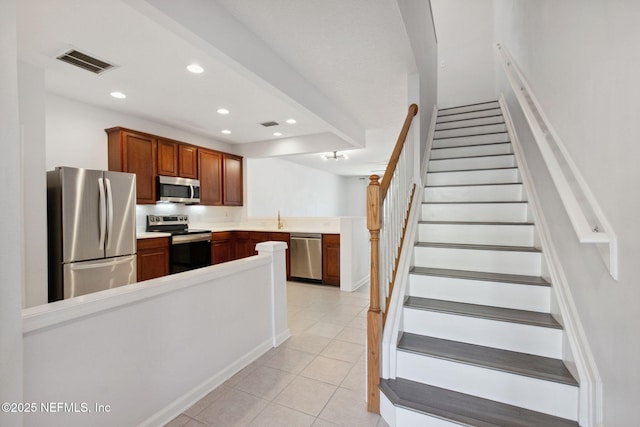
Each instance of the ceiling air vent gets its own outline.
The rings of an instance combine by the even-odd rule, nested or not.
[[[60,60],[92,72],[96,74],[100,74],[105,71],[114,67],[113,65],[100,60],[76,50],[71,50],[57,57]]]
[[[266,122],[260,123],[262,126],[267,127],[275,126],[279,125],[279,123],[274,121],[270,121]]]

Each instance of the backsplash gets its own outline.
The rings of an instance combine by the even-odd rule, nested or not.
[[[226,207],[195,205],[188,205],[173,203],[160,203],[155,205],[136,205],[136,227],[138,232],[144,232],[146,227],[146,219],[147,215],[166,215],[179,214],[188,215],[190,224],[205,223],[236,223],[242,221],[245,210],[241,207]]]

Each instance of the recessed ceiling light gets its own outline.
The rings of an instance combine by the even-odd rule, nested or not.
[[[298,121],[294,120],[296,119],[290,118],[286,120],[286,123],[290,124],[294,124]]]
[[[278,137],[283,135],[282,134],[281,132],[274,132],[273,135],[274,136]]]
[[[127,96],[123,93],[118,91],[115,91],[110,93],[111,96],[118,99],[125,99],[126,97]]]
[[[199,65],[194,63],[192,64],[191,64],[186,67],[188,71],[195,74],[199,74],[204,72],[204,69]]]
[[[219,108],[217,111],[218,114],[225,115],[229,114],[231,112],[228,109],[224,108]]]
[[[232,133],[231,132],[231,131],[227,129],[225,129],[220,132],[227,135]]]

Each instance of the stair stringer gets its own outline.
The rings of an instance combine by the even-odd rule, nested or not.
[[[434,106],[432,117],[426,142],[425,155],[421,166],[420,177],[417,181],[407,222],[407,227],[400,254],[392,297],[386,310],[386,321],[382,336],[381,363],[381,378],[387,378],[396,379],[397,345],[403,331],[402,316],[410,267],[414,265],[414,252],[413,248],[416,242],[419,226],[418,226],[424,194],[423,188],[426,177],[428,163],[434,136],[438,111],[438,107]],[[379,391],[382,397],[383,393]]]
[[[560,317],[556,319],[563,325],[563,360],[567,366],[579,379],[579,395],[578,422],[582,427],[600,427],[603,421],[602,413],[603,401],[601,380],[597,367],[571,294],[567,279],[558,256],[543,212],[535,188],[534,182],[531,175],[503,93],[499,101],[516,160],[527,196],[531,215],[536,225],[537,237],[542,248],[543,264],[546,268],[547,278],[552,284],[552,296],[558,311],[553,314]]]

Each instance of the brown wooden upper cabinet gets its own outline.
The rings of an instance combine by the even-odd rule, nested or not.
[[[157,171],[158,175],[167,176],[174,176],[194,179],[198,179],[197,158],[197,147],[159,138],[157,152]]]
[[[243,178],[242,157],[220,152],[181,142],[120,127],[106,129],[108,136],[108,166],[111,171],[135,173],[137,177],[137,204],[156,204],[156,176],[176,176],[200,180],[200,204],[207,205],[243,206]]]
[[[197,153],[198,149],[194,146],[183,144],[179,144],[178,149],[178,175],[181,177],[193,179],[198,179],[198,172],[197,161],[198,157]]]
[[[198,157],[200,184],[200,204],[207,205],[223,205],[222,192],[222,183],[223,179],[222,170],[222,153],[202,148],[198,150]]]
[[[242,157],[232,155],[224,153],[223,156],[223,204],[229,206],[243,206],[243,184],[242,161]]]
[[[117,127],[115,128],[106,129],[108,136],[108,170],[132,173],[136,174],[137,204],[154,204],[156,201],[156,150],[157,145],[156,138],[151,135],[149,135]]]

